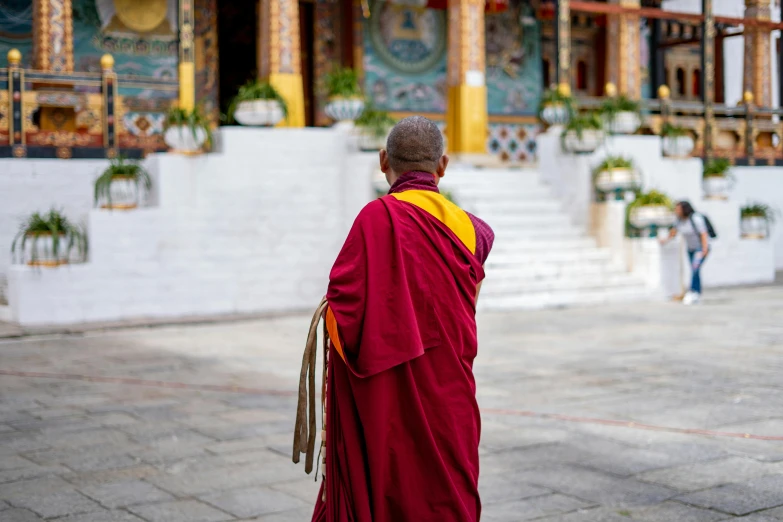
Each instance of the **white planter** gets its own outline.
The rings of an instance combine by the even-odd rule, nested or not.
[[[64,234],[60,234],[58,245],[58,251],[56,255],[54,253],[54,245],[53,236],[49,234],[44,234],[36,236],[27,236],[24,248],[24,263],[30,266],[49,267],[56,267],[63,264],[67,264],[68,260],[68,237]]]
[[[705,198],[708,199],[727,200],[733,183],[731,178],[724,176],[719,177],[711,176],[709,177],[703,178],[703,187],[705,194]]]
[[[572,130],[567,131],[563,138],[563,147],[567,152],[576,153],[589,153],[593,152],[600,146],[604,139],[604,132],[599,130],[589,129],[591,130],[584,130],[580,139],[576,131]]]
[[[234,119],[242,125],[253,126],[273,126],[280,122],[284,116],[283,110],[281,104],[276,100],[254,100],[252,101],[243,101],[238,104],[234,113]]]
[[[634,112],[628,112],[626,111],[617,113],[613,120],[605,119],[605,126],[612,134],[633,134],[638,130],[641,124],[641,121],[638,114]]]
[[[206,141],[207,135],[206,131],[201,128],[197,128],[194,133],[188,126],[179,126],[177,127],[171,127],[164,133],[164,141],[174,152],[189,153],[191,154],[201,152],[202,147]]]
[[[663,137],[662,146],[664,155],[668,157],[686,157],[690,156],[694,148],[694,141],[692,137],[688,136],[680,136],[678,137]]]
[[[619,190],[629,190],[640,186],[641,182],[641,176],[635,169],[621,168],[615,168],[604,170],[598,173],[595,178],[595,186],[598,191],[607,193]]]
[[[746,239],[766,239],[769,234],[769,229],[768,220],[763,217],[754,216],[750,217],[745,217],[741,218],[741,236]]]
[[[360,131],[358,138],[358,142],[360,150],[365,151],[378,151],[386,147],[387,135],[379,137],[371,133]]]
[[[334,97],[329,100],[324,109],[325,113],[336,122],[354,121],[361,114],[364,109],[365,103],[361,98],[346,98]]]
[[[128,210],[136,208],[139,202],[139,191],[136,179],[122,176],[115,176],[112,180],[109,188],[111,199],[100,201],[101,208],[105,208],[119,210]]]
[[[654,226],[661,227],[670,226],[674,224],[676,217],[673,211],[666,206],[658,205],[650,205],[646,206],[641,206],[633,208],[630,213],[629,218],[631,225],[638,229],[645,229]]]
[[[561,103],[545,105],[540,114],[541,119],[547,124],[551,126],[564,125],[570,120],[570,115],[567,107]]]

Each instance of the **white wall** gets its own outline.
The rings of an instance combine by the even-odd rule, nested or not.
[[[734,167],[733,172],[736,179],[736,185],[730,197],[731,201],[737,202],[740,206],[750,202],[760,202],[768,204],[777,211],[777,223],[772,229],[775,253],[775,263],[778,270],[783,270],[783,167],[770,167],[756,166],[754,167]]]
[[[376,155],[349,152],[346,134],[332,129],[256,129],[235,127],[220,129],[220,152],[193,157],[165,154],[152,155],[148,161],[154,180],[153,207],[123,213],[92,209],[88,214],[90,262],[53,269],[38,269],[15,265],[9,271],[9,302],[13,319],[22,324],[69,323],[152,317],[174,317],[290,310],[314,308],[325,291],[329,269],[357,212],[372,197],[371,178]]]

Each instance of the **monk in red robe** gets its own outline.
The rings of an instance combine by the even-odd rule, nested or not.
[[[438,184],[448,166],[441,133],[434,123],[422,117],[409,117],[398,123],[389,135],[386,149],[380,152],[380,165],[391,187],[388,195],[368,204],[358,216],[332,270],[327,295],[326,325],[329,335],[324,479],[314,512],[313,522],[472,522],[480,519],[481,505],[478,492],[480,417],[472,368],[477,349],[475,307],[484,273],[483,266],[495,238],[487,224],[461,209],[438,192]]]

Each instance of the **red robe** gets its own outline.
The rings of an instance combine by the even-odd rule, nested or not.
[[[357,218],[331,273],[327,297],[340,339],[330,347],[327,398],[326,477],[312,521],[341,522],[463,522],[480,520],[481,506],[478,493],[480,418],[472,369],[477,350],[475,307],[477,286],[485,274],[473,251],[464,218],[459,228],[442,215],[388,195],[367,205]]]

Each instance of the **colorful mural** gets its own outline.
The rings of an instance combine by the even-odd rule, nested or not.
[[[503,13],[486,15],[486,41],[487,65],[486,78],[488,97],[488,110],[490,114],[517,115],[532,115],[536,112],[542,92],[542,75],[540,29],[531,7],[520,0],[512,0],[507,10]]]
[[[32,33],[33,19],[33,8],[31,0],[3,0],[0,4],[0,63],[5,64],[5,58],[9,49],[16,48],[23,54],[23,67],[30,67],[33,59]]]

